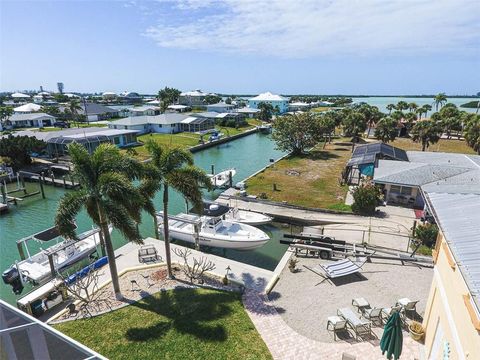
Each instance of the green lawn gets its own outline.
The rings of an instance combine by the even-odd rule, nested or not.
[[[340,176],[351,154],[351,146],[346,139],[334,140],[323,149],[323,144],[320,144],[308,154],[300,156],[290,156],[280,161],[271,167],[247,181],[247,190],[249,194],[258,195],[265,193],[268,199],[275,201],[286,201],[291,204],[310,207],[321,208],[343,211],[351,211],[350,207],[344,204],[344,200],[348,187],[340,185]],[[273,190],[273,184],[276,184],[276,191]]]
[[[440,139],[437,143],[430,146],[426,151],[430,152],[434,151],[437,152],[460,153],[469,154],[477,154],[471,147],[470,148],[464,140],[450,139]],[[397,138],[394,142],[390,143],[390,145],[406,150],[412,150],[421,151],[421,143],[417,142],[413,142],[411,139],[403,138]]]
[[[187,289],[158,293],[135,304],[91,319],[73,321],[59,324],[54,327],[110,359],[152,359],[156,358],[169,359],[272,359],[269,351],[243,308],[241,294],[201,289]]]

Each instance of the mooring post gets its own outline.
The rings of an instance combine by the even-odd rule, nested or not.
[[[212,163],[211,168],[211,174],[214,175],[215,173],[215,167]]]
[[[48,257],[50,268],[51,274],[54,279],[56,277],[56,273],[53,258],[53,253],[49,254],[48,253]]]
[[[273,183],[273,191],[277,191],[277,188],[276,183]]]
[[[27,194],[27,191],[25,186],[25,182],[24,178],[23,173],[20,173],[20,177],[21,185],[23,189],[24,194]]]
[[[45,174],[42,170],[41,175],[41,182],[42,180],[45,184]]]
[[[229,187],[232,187],[233,183],[232,177],[232,173],[230,170],[228,174],[229,180]]]
[[[67,185],[65,177],[63,177],[63,183],[65,190],[67,187]]]
[[[41,194],[43,199],[45,199],[44,186],[42,181],[41,178],[39,182],[40,186]]]
[[[7,197],[4,185],[1,185],[0,187],[1,189],[1,191],[3,202],[5,204],[9,203],[7,201]]]
[[[70,175],[70,180],[72,188],[75,188],[75,185],[74,180],[72,175]]]
[[[53,172],[54,171],[51,171],[51,175],[52,183],[53,186],[56,186],[55,181],[55,176]]]
[[[195,249],[199,251],[200,250],[199,239],[199,231],[198,224],[195,223],[194,226],[194,235]]]

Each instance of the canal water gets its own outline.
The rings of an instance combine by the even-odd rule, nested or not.
[[[0,272],[19,259],[16,243],[17,240],[53,226],[55,213],[59,199],[69,190],[45,186],[46,199],[36,196],[24,200],[17,207],[12,206],[8,214],[0,216]],[[237,172],[233,179],[234,183],[242,180],[267,165],[271,159],[277,159],[285,154],[275,149],[275,145],[269,136],[257,133],[211,148],[198,152],[194,154],[195,164],[210,173],[211,165],[215,166],[215,172],[234,167]],[[262,248],[252,251],[242,251],[215,249],[205,249],[205,251],[267,269],[273,270],[288,246],[278,243],[284,231],[289,231],[289,228],[282,228],[281,224],[265,225],[262,229],[271,236],[271,240]],[[174,192],[170,197],[169,208],[169,214],[175,214],[185,211],[186,204],[184,198]],[[148,216],[144,214],[140,230],[143,237],[154,236],[153,220]],[[11,289],[0,281],[0,298],[14,304],[16,298]],[[81,213],[77,218],[78,232],[86,231],[92,227],[92,223],[85,213]],[[112,235],[115,249],[126,243],[121,234],[114,231]],[[157,209],[162,210],[162,196],[160,191],[154,199]],[[221,191],[217,191],[210,193],[206,193],[205,198],[215,199]],[[33,192],[38,190],[38,184],[27,184],[28,189]],[[41,244],[33,244],[28,248],[33,249]]]

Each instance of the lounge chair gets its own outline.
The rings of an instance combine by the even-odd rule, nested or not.
[[[334,335],[334,339],[336,342],[336,336],[337,332],[344,331],[346,331],[347,327],[347,321],[342,318],[338,316],[330,316],[332,317],[328,317],[326,330],[327,329],[329,331],[333,331]]]
[[[413,301],[408,298],[403,298],[398,300],[396,305],[399,306],[401,306],[402,310],[405,314],[406,316],[409,312],[414,314],[416,314],[416,304],[420,301]]]
[[[359,263],[355,263],[348,259],[337,261],[335,263],[328,265],[319,265],[324,271],[328,278],[335,278],[353,274],[360,272],[362,267],[366,263],[366,259]]]
[[[402,308],[400,305],[398,305],[391,307],[387,308],[383,308],[382,310],[382,314],[384,318],[385,322],[394,312],[401,312]]]
[[[152,245],[144,245],[143,247],[142,245],[138,251],[138,260],[140,263],[153,262],[160,260],[161,262],[161,257],[159,256],[156,248]]]
[[[369,334],[370,335],[372,334],[371,327],[371,321],[362,321],[357,315],[354,311],[347,307],[348,308],[341,308],[337,310],[337,314],[346,320],[348,324],[354,332],[356,337],[356,340],[363,335]]]
[[[381,326],[383,322],[382,317],[382,313],[383,309],[374,307],[375,308],[367,308],[363,309],[362,314],[364,318],[369,320],[370,321],[374,324],[379,324],[377,325]]]

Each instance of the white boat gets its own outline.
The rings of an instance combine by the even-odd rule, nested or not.
[[[168,224],[169,226],[169,233],[172,238],[195,244],[196,233],[194,228],[198,228],[198,239],[199,245],[222,248],[241,250],[252,250],[260,247],[267,243],[270,238],[266,233],[259,229],[249,225],[226,220],[216,217],[201,216],[190,214],[181,213],[175,216],[169,216]],[[163,231],[163,212],[158,212],[157,217],[159,221],[159,229]]]
[[[221,217],[222,219],[241,223],[256,226],[263,225],[272,222],[273,218],[267,215],[260,213],[251,211],[241,210],[235,207],[232,208],[225,205],[204,201],[203,211],[202,215],[213,217]]]
[[[260,132],[265,133],[270,133],[272,130],[272,124],[266,123],[262,123],[261,125],[257,126],[257,128]]]
[[[213,174],[207,174],[207,176],[209,176],[213,186],[216,187],[220,188],[225,186],[228,185],[230,178],[230,173],[232,178],[235,176],[236,172],[235,168],[231,168],[233,169],[228,169],[221,172],[217,174],[211,175]]]
[[[22,260],[14,264],[2,273],[2,278],[5,283],[11,285],[15,293],[21,293],[24,282],[29,282],[35,285],[41,284],[52,278],[52,270],[55,272],[65,269],[83,259],[87,258],[96,250],[97,246],[100,242],[99,233],[99,229],[90,230],[79,235],[77,240],[67,240],[60,237],[57,229],[54,227],[17,241],[17,246],[19,250]],[[48,242],[57,239],[56,243],[46,249],[41,249],[35,254],[31,255],[28,246],[28,241]]]

